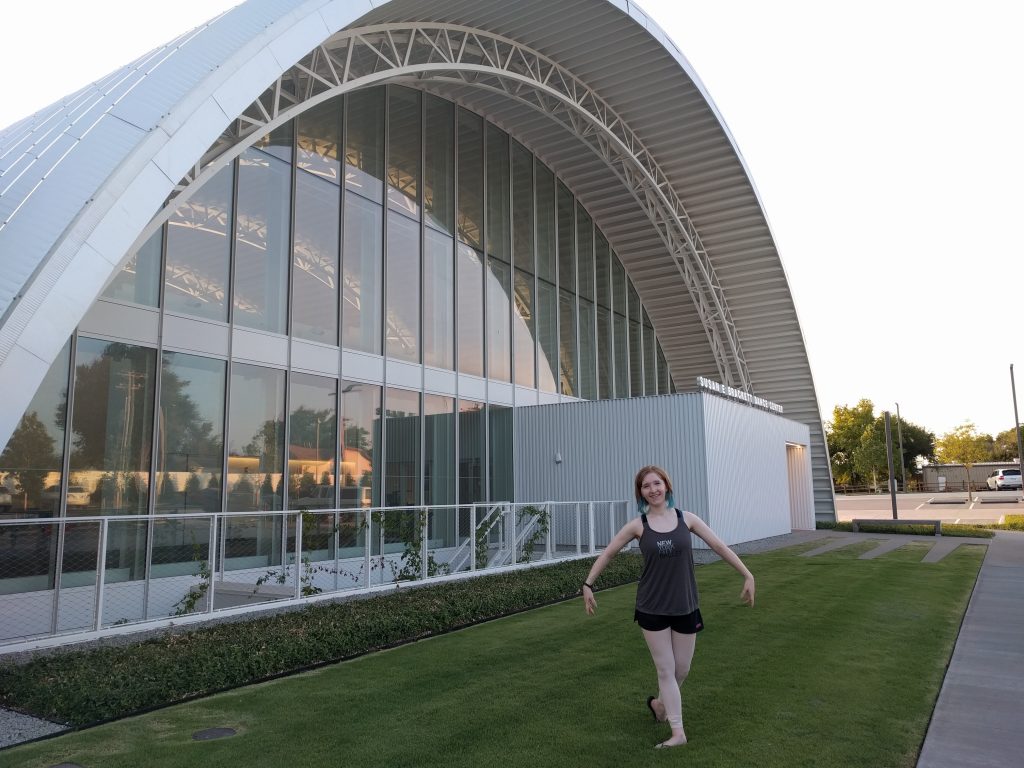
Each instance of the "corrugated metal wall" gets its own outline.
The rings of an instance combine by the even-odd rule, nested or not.
[[[729,544],[791,532],[791,495],[786,442],[807,446],[810,434],[806,425],[729,400],[701,392],[653,397],[522,407],[516,409],[516,501],[606,500],[632,498],[634,472],[646,463],[664,466],[676,485],[676,505],[698,514]],[[809,527],[813,528],[813,503],[809,463],[802,481],[801,515],[810,515]]]

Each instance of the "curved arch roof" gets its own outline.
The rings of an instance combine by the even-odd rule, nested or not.
[[[308,52],[345,28],[395,22],[433,22],[465,25],[510,38],[557,61],[600,95],[644,142],[694,223],[728,303],[754,393],[784,405],[787,416],[810,425],[818,511],[832,511],[831,485],[821,423],[809,364],[788,282],[756,190],[734,140],[691,65],[657,25],[636,4],[619,0],[304,0],[250,0],[30,117],[0,131],[0,367],[0,391],[17,393],[0,413],[0,445],[5,442],[51,362],[174,187],[227,127],[265,88]],[[595,218],[626,266],[652,318],[676,382],[685,388],[698,376],[717,378],[716,360],[697,312],[661,239],[634,199],[621,185],[608,183],[608,168],[576,135],[507,96],[457,81],[423,80],[418,86],[442,94],[488,117],[530,148],[566,182]]]

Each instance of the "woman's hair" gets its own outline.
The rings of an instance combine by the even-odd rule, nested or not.
[[[645,512],[648,505],[644,498],[641,490],[644,478],[651,473],[657,474],[662,480],[666,488],[666,501],[669,507],[675,506],[672,483],[666,471],[660,467],[655,465],[648,465],[641,468],[637,473],[635,477],[635,496],[638,507],[641,513]]]

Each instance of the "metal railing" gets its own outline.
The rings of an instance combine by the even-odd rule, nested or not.
[[[196,513],[0,520],[0,651],[153,627],[203,620],[213,615],[251,611],[347,594],[391,589],[402,583],[458,578],[545,561],[590,556],[604,547],[632,513],[626,501],[594,502],[490,503],[484,504],[259,512]]]

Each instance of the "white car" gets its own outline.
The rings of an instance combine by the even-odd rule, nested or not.
[[[990,490],[1001,490],[1010,489],[1021,490],[1022,486],[1022,478],[1020,469],[1011,468],[994,470],[986,480],[987,485]]]

